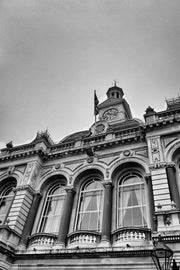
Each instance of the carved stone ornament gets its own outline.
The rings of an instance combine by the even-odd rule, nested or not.
[[[163,168],[166,168],[166,163],[164,162],[158,162],[160,163],[153,164],[149,166],[150,171],[151,170]]]
[[[175,168],[175,163],[173,162],[169,162],[171,163],[166,163],[166,167],[169,168]]]
[[[99,134],[103,132],[104,130],[105,132],[105,125],[103,124],[98,124],[96,127],[96,132]]]
[[[158,140],[151,140],[151,150],[152,154],[153,162],[159,162],[160,160],[160,156],[159,149]]]
[[[88,163],[92,163],[94,161],[94,157],[88,157],[87,160]]]
[[[55,165],[54,166],[55,170],[57,170],[61,168],[61,164],[59,163]]]
[[[170,226],[172,222],[172,218],[170,214],[166,214],[164,217],[164,224]]]
[[[131,151],[129,150],[125,150],[123,153],[124,156],[127,157],[131,155]]]

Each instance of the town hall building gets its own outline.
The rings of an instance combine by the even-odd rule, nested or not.
[[[143,121],[133,117],[130,106],[124,97],[124,91],[115,84],[107,90],[107,99],[101,103],[95,102],[95,108],[98,118],[89,129],[71,134],[57,143],[53,142],[48,132],[38,132],[33,141],[16,147],[10,141],[0,153],[0,270],[49,270],[96,269],[100,270],[107,269],[149,270],[156,269],[152,256],[152,252],[160,238],[164,245],[173,252],[174,261],[180,266],[180,97],[165,101],[167,105],[166,110],[157,112],[151,107],[146,108]]]

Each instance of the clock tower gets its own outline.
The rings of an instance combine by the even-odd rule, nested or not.
[[[109,88],[106,94],[107,94],[107,98],[105,101],[98,105],[99,116],[99,120],[105,120],[110,123],[113,123],[126,121],[133,118],[132,117],[131,111],[129,105],[125,99],[123,98],[124,94],[123,90],[115,84],[117,83],[115,82],[114,86]]]

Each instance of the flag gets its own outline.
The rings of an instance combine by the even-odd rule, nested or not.
[[[97,115],[99,111],[98,112],[98,107],[99,101],[96,94],[96,90],[94,90],[94,115]]]

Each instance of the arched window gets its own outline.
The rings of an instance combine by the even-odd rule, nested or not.
[[[80,199],[78,215],[77,224],[77,230],[91,230],[100,231],[101,227],[102,213],[102,201],[103,189],[101,183],[98,179],[97,179],[92,178],[87,184],[85,184],[81,191],[80,195]]]
[[[15,184],[10,184],[12,185],[9,185],[1,191],[0,196],[0,224],[2,224],[6,221],[5,220],[6,217],[12,202],[14,195],[13,189],[15,186]]]
[[[39,227],[38,232],[43,233],[58,233],[63,210],[64,201],[66,196],[66,192],[63,185],[57,184],[52,187],[49,190],[47,194],[40,222],[40,226]]]
[[[118,195],[118,227],[130,227],[134,226],[139,227],[147,227],[147,211],[145,195],[145,188],[144,181],[142,176],[137,174],[129,173],[129,174],[125,176],[119,184]]]

